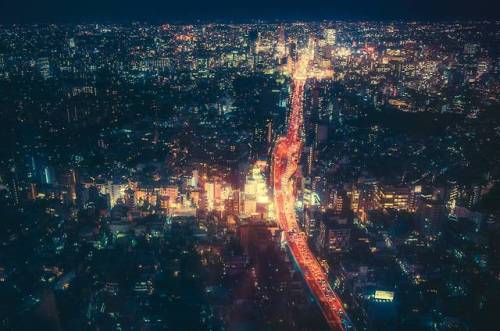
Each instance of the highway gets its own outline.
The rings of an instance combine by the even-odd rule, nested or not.
[[[322,312],[331,330],[355,330],[345,311],[340,299],[330,286],[327,275],[308,246],[306,234],[301,230],[296,219],[295,208],[296,194],[294,188],[294,176],[298,166],[302,148],[303,105],[304,89],[308,79],[313,71],[308,70],[311,58],[305,52],[296,64],[292,72],[293,83],[291,101],[291,112],[286,136],[279,137],[275,143],[272,156],[272,184],[277,221],[285,236],[287,244],[298,266],[307,285],[311,291]],[[314,78],[322,78],[315,75]]]

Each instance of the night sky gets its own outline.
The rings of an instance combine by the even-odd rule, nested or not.
[[[0,23],[84,22],[120,22],[134,20],[144,20],[152,22],[205,20],[246,21],[254,19],[277,20],[365,19],[376,20],[408,19],[427,20],[474,19],[499,19],[500,1],[492,0],[356,0],[234,0],[128,0],[88,0],[84,1],[64,0],[0,0]]]

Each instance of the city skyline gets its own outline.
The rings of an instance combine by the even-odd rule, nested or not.
[[[497,325],[500,300],[500,20],[454,21],[307,20],[307,10],[300,13],[301,21],[249,20],[245,23],[206,22],[130,21],[127,13],[137,2],[126,2],[114,20],[106,21],[113,4],[99,10],[107,18],[84,24],[95,2],[88,2],[85,10],[75,4],[55,8],[50,4],[29,8],[36,19],[60,16],[68,23],[0,25],[0,266],[0,329],[8,331],[259,330],[282,331],[422,331],[491,330]],[[212,7],[225,17],[236,7],[222,1]],[[274,17],[273,7],[253,3]],[[153,19],[146,2],[140,3],[148,10],[136,13]],[[303,8],[290,1],[287,13]],[[181,14],[170,12],[181,21]]]

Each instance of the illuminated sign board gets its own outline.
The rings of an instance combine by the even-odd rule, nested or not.
[[[394,292],[388,291],[386,291],[376,290],[374,296],[375,299],[377,300],[388,301],[392,302],[394,298]]]

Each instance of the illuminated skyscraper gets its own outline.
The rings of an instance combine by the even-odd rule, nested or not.
[[[16,170],[14,167],[11,170],[10,186],[11,196],[12,200],[15,205],[19,205],[20,203],[20,188],[18,179],[17,175]]]
[[[317,239],[317,249],[324,254],[344,252],[350,249],[350,239],[351,229],[350,224],[347,218],[337,217],[330,214],[325,214],[323,219],[321,220],[319,228],[319,235]]]
[[[409,210],[410,194],[410,189],[407,187],[396,187],[388,185],[379,185],[376,195],[377,204],[378,208],[383,209]]]
[[[193,170],[191,179],[190,184],[193,187],[197,188],[199,184],[199,174],[198,170]]]
[[[270,144],[272,143],[273,133],[272,124],[272,120],[268,120],[267,125],[266,123],[267,131],[267,143]]]
[[[290,42],[289,45],[289,55],[292,61],[296,61],[298,57],[297,45],[296,42]]]
[[[307,176],[310,176],[312,173],[312,171],[314,163],[314,150],[313,146],[309,146],[305,148],[305,153],[307,157],[307,165],[306,172]]]
[[[327,28],[329,29],[325,29],[324,34],[326,45],[330,46],[334,46],[336,42],[336,30],[332,28]]]
[[[278,41],[276,47],[276,57],[280,60],[286,57],[286,47],[285,32],[283,27],[280,27],[279,30],[279,34]]]
[[[260,215],[263,218],[267,218],[270,204],[266,181],[260,168],[256,165],[251,169],[249,174],[246,179],[243,195],[243,213],[245,217]]]

